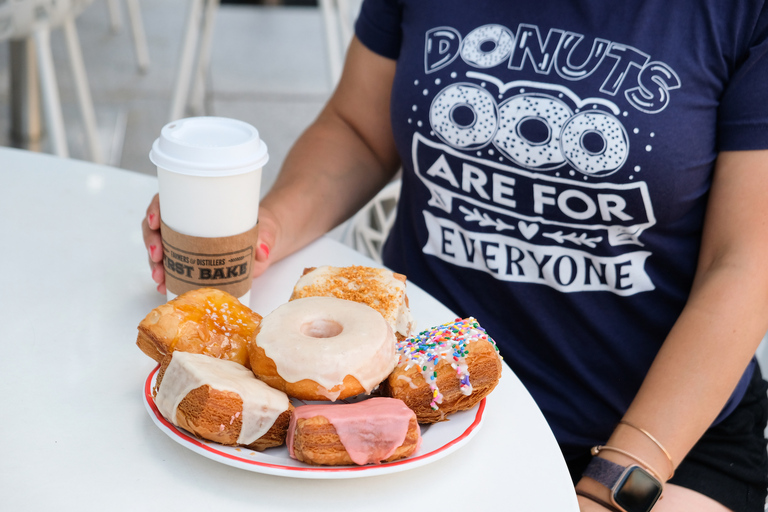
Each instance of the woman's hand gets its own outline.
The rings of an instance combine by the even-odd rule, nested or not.
[[[158,292],[165,294],[166,292],[164,267],[163,266],[163,250],[162,241],[160,233],[160,214],[159,195],[155,194],[147,209],[146,215],[142,222],[142,232],[145,245],[148,252],[148,256],[152,279],[157,283],[157,288]]]
[[[280,231],[278,222],[272,212],[264,207],[260,207],[259,211],[258,232],[258,239],[255,250],[255,260],[252,277],[255,278],[263,274],[275,258],[270,256],[277,243]]]
[[[142,222],[142,232],[145,245],[147,249],[152,280],[157,284],[157,291],[166,294],[165,275],[163,261],[164,256],[160,229],[161,219],[160,214],[159,195],[157,193],[148,206],[145,217]],[[255,250],[255,262],[253,268],[253,278],[257,277],[264,272],[272,261],[270,254],[275,246],[279,231],[279,224],[270,211],[260,207],[259,214],[259,235]]]

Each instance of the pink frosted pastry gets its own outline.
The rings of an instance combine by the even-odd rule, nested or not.
[[[327,465],[378,464],[408,457],[417,451],[421,443],[420,429],[414,413],[401,400],[379,397],[351,404],[325,404],[300,406],[293,411],[286,441],[291,457],[310,464]]]

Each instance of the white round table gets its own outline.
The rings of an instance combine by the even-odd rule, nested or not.
[[[140,319],[164,300],[150,279],[140,226],[146,207],[158,187],[154,178],[123,170],[19,150],[0,148],[0,240],[0,300],[1,320],[0,393],[3,411],[0,423],[0,510],[26,511],[273,510],[287,511],[326,510],[519,510],[529,512],[578,511],[578,507],[566,466],[543,416],[519,380],[506,365],[499,386],[487,399],[483,426],[466,445],[439,460],[407,471],[356,479],[307,479],[268,475],[232,467],[201,456],[168,438],[151,420],[142,399],[144,381],[156,365],[134,345]],[[274,266],[253,283],[251,307],[263,316],[289,298],[291,288],[305,266],[373,264],[371,260],[325,237]],[[413,312],[421,328],[452,320],[452,313],[411,283],[408,292]]]

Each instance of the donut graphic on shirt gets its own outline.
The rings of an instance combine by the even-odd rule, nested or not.
[[[500,125],[493,139],[494,146],[514,162],[525,168],[537,170],[548,170],[562,166],[566,160],[561,148],[561,131],[574,113],[565,103],[554,97],[542,94],[521,94],[504,101],[499,108]]]
[[[492,95],[486,90],[476,85],[469,83],[456,83],[445,88],[436,95],[432,102],[430,109],[430,125],[439,138],[452,147],[459,149],[476,149],[484,146],[489,143],[495,133],[498,122],[498,112],[496,103]]]
[[[629,151],[629,141],[627,133],[622,124],[616,117],[601,111],[592,110],[581,112],[570,118],[565,124],[562,129],[560,140],[563,155],[574,168],[585,175],[594,176],[606,176],[621,168],[627,158]]]
[[[484,88],[475,84],[462,82],[447,86],[436,95],[430,107],[429,119],[432,130],[446,144],[458,150],[475,150],[491,144],[502,154],[522,168],[546,172],[568,164],[576,171],[587,176],[600,177],[610,175],[622,167],[629,155],[629,137],[623,125],[612,113],[595,109],[583,111],[575,110],[561,99],[543,92],[527,92],[515,95],[498,104],[493,96]]]

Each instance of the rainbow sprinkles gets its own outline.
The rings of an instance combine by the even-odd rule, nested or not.
[[[469,343],[480,340],[487,340],[498,350],[494,341],[478,323],[474,317],[468,317],[434,327],[397,343],[397,349],[399,356],[398,366],[406,366],[406,370],[413,366],[419,367],[425,380],[429,385],[432,392],[432,400],[429,406],[435,411],[443,400],[443,396],[436,385],[437,375],[436,367],[441,361],[445,361],[453,367],[460,382],[460,391],[467,396],[473,393],[466,358],[469,354]]]

